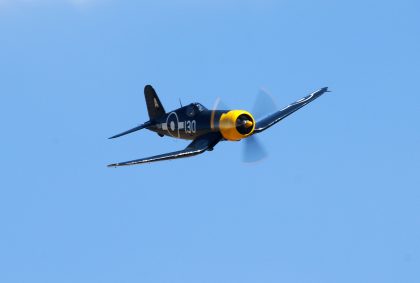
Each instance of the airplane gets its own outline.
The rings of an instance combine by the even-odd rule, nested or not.
[[[210,110],[199,103],[194,103],[184,106],[170,112],[166,112],[154,88],[150,85],[145,85],[144,92],[149,117],[149,121],[122,133],[113,136],[108,139],[117,138],[134,132],[143,129],[147,129],[156,133],[161,137],[165,136],[188,140],[193,140],[185,149],[159,155],[124,162],[109,164],[108,167],[113,167],[133,165],[180,158],[188,157],[200,154],[206,151],[212,151],[215,146],[221,141],[238,141],[244,139],[248,139],[254,135],[264,131],[296,111],[319,97],[324,93],[329,92],[328,87],[322,88],[302,98],[278,111],[257,120],[248,111],[242,110]]]

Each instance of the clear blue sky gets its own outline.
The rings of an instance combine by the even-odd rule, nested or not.
[[[1,96],[0,233],[0,282],[241,282],[303,282],[307,283],[420,282],[420,68],[420,5],[418,1],[220,1],[130,1],[0,0],[0,92]],[[167,110],[178,107],[179,97],[183,102],[198,101],[210,107],[218,96],[234,108],[251,109],[255,95],[261,87],[268,89],[280,108],[321,87],[329,86],[332,91],[262,134],[261,138],[270,154],[266,161],[251,165],[241,163],[241,143],[221,143],[212,151],[193,158],[124,168],[106,168],[107,163],[133,159],[184,148],[188,142],[159,137],[151,132],[143,131],[115,140],[106,140],[110,136],[147,120],[143,91],[144,84],[153,84]]]

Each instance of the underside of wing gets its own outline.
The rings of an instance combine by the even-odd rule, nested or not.
[[[153,162],[165,160],[175,159],[180,158],[187,157],[199,154],[205,151],[197,149],[195,150],[189,149],[185,149],[183,150],[177,151],[159,155],[154,156],[125,162],[117,163],[113,164],[109,164],[108,167],[126,166]]]
[[[263,118],[256,122],[255,133],[259,133],[267,129],[301,108],[314,100],[319,97],[326,92],[328,92],[328,88],[324,87],[299,100],[276,112],[268,116]]]
[[[107,166],[109,167],[126,166],[159,161],[175,159],[188,157],[200,154],[207,150],[211,149],[220,141],[222,137],[219,133],[209,133],[211,134],[204,135],[196,139],[191,143],[183,150],[168,153],[154,156],[125,162],[111,164]]]

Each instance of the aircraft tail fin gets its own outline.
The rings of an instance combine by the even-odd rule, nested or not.
[[[161,117],[165,115],[166,113],[162,103],[161,103],[157,94],[151,85],[146,85],[144,89],[144,93],[148,112],[151,121],[152,121]]]

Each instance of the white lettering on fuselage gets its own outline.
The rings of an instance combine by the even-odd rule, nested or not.
[[[185,133],[189,134],[193,134],[196,133],[196,121],[194,120],[190,121],[190,120],[186,121],[185,122]]]

